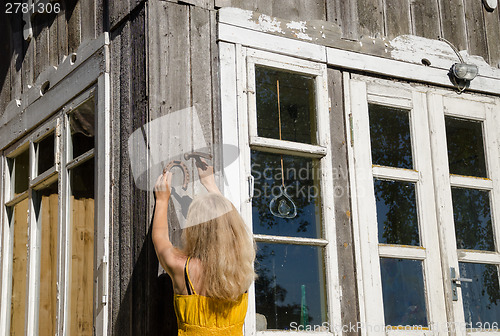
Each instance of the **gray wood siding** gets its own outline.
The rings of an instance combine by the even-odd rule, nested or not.
[[[353,0],[346,1],[336,0],[325,0],[323,5],[313,0],[297,0],[278,6],[276,2],[264,0],[249,1],[237,0],[215,0],[216,6],[230,6],[254,11],[288,20],[327,20],[335,23],[342,28],[342,37],[355,40],[367,35],[373,37],[387,37],[391,39],[399,35],[408,34],[434,39],[442,37],[450,41],[460,50],[468,50],[469,54],[483,57],[492,66],[500,67],[500,49],[498,45],[500,41],[500,7],[489,13],[480,0]]]
[[[64,57],[77,50],[82,43],[95,38],[104,32],[104,19],[103,0],[70,0],[61,2],[61,11],[57,14],[39,14],[34,16],[33,25],[33,37],[29,42],[23,39],[22,14],[5,14],[2,7],[1,18],[2,23],[5,27],[0,28],[0,39],[3,50],[2,49],[0,76],[0,117],[9,102],[14,99],[20,99],[22,93],[26,91],[27,87],[35,82],[38,76],[50,66],[58,66]]]

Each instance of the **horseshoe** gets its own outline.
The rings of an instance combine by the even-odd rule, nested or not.
[[[181,161],[179,160],[171,160],[165,167],[163,171],[165,174],[165,172],[169,172],[172,168],[177,167],[181,168],[183,172],[184,179],[182,188],[187,191],[187,184],[188,186],[190,175],[189,177],[189,172],[186,165]]]

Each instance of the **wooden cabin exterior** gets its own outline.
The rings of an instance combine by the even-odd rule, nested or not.
[[[500,11],[497,0],[284,0],[269,1],[213,0],[86,0],[44,1],[31,0],[21,3],[5,1],[0,14],[0,227],[0,335],[177,335],[171,281],[159,266],[150,236],[154,201],[151,190],[139,187],[134,164],[147,168],[167,163],[145,149],[144,144],[170,144],[169,150],[185,154],[199,149],[212,155],[219,185],[243,215],[257,242],[257,279],[251,290],[244,335],[304,335],[311,329],[318,335],[497,335],[500,318]],[[172,239],[179,245],[184,203],[174,199]],[[469,81],[458,80],[451,69],[456,62],[477,66],[477,76]],[[192,179],[186,196],[202,192],[193,164],[185,162]],[[180,119],[172,119],[156,133],[150,123],[178,113]],[[284,210],[272,207],[273,199],[279,200],[280,185],[287,192]],[[132,136],[138,129],[144,133],[141,142]],[[149,186],[154,177],[146,174]]]

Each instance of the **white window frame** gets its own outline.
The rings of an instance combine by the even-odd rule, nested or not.
[[[55,179],[59,185],[58,244],[58,273],[56,325],[56,335],[66,335],[69,331],[68,313],[70,252],[67,231],[71,222],[68,202],[69,192],[68,174],[71,163],[66,161],[68,156],[67,145],[70,140],[66,115],[93,96],[95,100],[95,128],[96,148],[80,156],[80,159],[94,157],[95,163],[95,211],[94,228],[93,329],[98,334],[106,334],[108,327],[108,313],[107,302],[108,298],[110,198],[110,81],[108,73],[101,73],[91,87],[79,94],[79,83],[70,86],[67,91],[73,98],[55,111],[46,110],[40,117],[49,116],[48,120],[2,151],[0,170],[2,172],[0,198],[3,202],[0,218],[2,229],[1,249],[2,253],[1,266],[1,295],[3,299],[0,305],[0,335],[9,335],[11,282],[12,274],[10,269],[12,260],[10,245],[10,231],[5,205],[14,201],[5,199],[6,192],[10,189],[10,179],[7,173],[7,157],[14,156],[28,145],[30,154],[29,184],[28,191],[17,197],[31,197],[32,187],[39,186]],[[39,274],[39,243],[40,233],[34,219],[32,202],[30,200],[28,221],[29,231],[29,252],[26,303],[25,332],[29,335],[38,334]],[[35,177],[34,143],[53,131],[55,136],[55,165],[47,171]],[[49,90],[43,98],[50,108],[51,92]],[[13,131],[11,137],[16,136]],[[2,139],[5,143],[7,138]]]
[[[450,267],[454,267],[456,271],[456,276],[460,278],[459,262],[466,262],[497,265],[497,271],[500,279],[500,136],[498,131],[500,127],[500,119],[498,113],[500,105],[500,99],[491,99],[465,95],[457,96],[444,92],[428,93],[430,108],[428,112],[429,124],[431,135],[432,159],[434,163],[434,180],[436,188],[437,214],[439,222],[443,223],[442,234],[450,239],[442,239],[441,244],[443,244],[447,253],[442,256]],[[492,226],[496,251],[474,251],[462,249],[457,249],[455,232],[451,191],[451,187],[461,187],[489,191]],[[446,145],[445,116],[449,116],[482,122],[485,161],[488,177],[482,178],[449,174],[448,155]],[[457,291],[458,301],[448,301],[450,315],[459,323],[463,323],[464,312],[462,298],[462,290]],[[465,330],[461,328],[457,330],[457,336],[500,335],[498,326],[495,331],[483,332],[479,330]],[[449,275],[445,274],[445,286],[448,292],[451,292]]]
[[[316,239],[253,235],[257,241],[316,245],[325,247],[325,268],[328,323],[329,331],[318,332],[314,335],[332,335],[334,329],[341,325],[340,304],[341,295],[338,276],[337,249],[335,229],[335,217],[333,209],[332,176],[332,164],[330,150],[329,109],[326,64],[309,61],[243,47],[241,45],[219,42],[221,66],[221,86],[222,132],[223,144],[237,146],[241,153],[236,161],[223,163],[226,186],[224,192],[240,211],[248,226],[252,229],[251,177],[250,154],[251,148],[277,153],[290,154],[316,158],[320,161],[321,177],[321,191],[324,237]],[[256,64],[315,76],[318,145],[312,145],[259,137],[257,133],[257,119],[255,103],[255,88],[254,69]],[[291,331],[256,331],[255,290],[253,284],[249,291],[249,306],[245,326],[245,335],[289,335]],[[223,159],[229,160],[231,155],[223,155]],[[306,333],[297,332],[298,335]]]
[[[499,117],[493,111],[500,105],[498,99],[472,94],[457,97],[456,93],[435,88],[399,83],[362,76],[345,74],[344,78],[346,106],[345,118],[351,121],[352,132],[348,132],[348,141],[352,143],[348,150],[349,161],[354,163],[350,168],[354,231],[356,253],[361,322],[366,326],[384,325],[382,293],[379,257],[389,257],[419,259],[427,258],[423,271],[430,330],[374,330],[368,327],[361,330],[362,335],[426,335],[430,332],[443,333],[449,329],[447,323],[463,323],[463,309],[460,288],[458,292],[459,301],[451,301],[451,281],[448,267],[455,267],[458,276],[458,261],[466,261],[500,265],[499,206],[499,166],[498,135]],[[421,243],[424,248],[378,244],[378,238],[373,181],[373,177],[417,182],[417,208],[420,225]],[[392,107],[411,109],[411,124],[414,170],[390,168],[372,165],[368,119],[368,103],[374,103]],[[456,249],[451,192],[451,186],[471,187],[492,191],[492,213],[497,252],[475,252]],[[490,178],[479,178],[449,175],[448,167],[444,114],[451,116],[484,121],[489,120],[483,127],[486,160]],[[498,332],[467,332],[467,335],[500,335]],[[450,109],[451,101],[466,113],[459,113],[457,109]],[[465,330],[457,330],[456,336],[466,336]],[[440,246],[444,247],[445,255],[440,250]]]

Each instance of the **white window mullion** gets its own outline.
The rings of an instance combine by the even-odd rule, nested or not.
[[[435,214],[434,183],[433,179],[431,145],[427,114],[427,98],[425,93],[413,91],[412,96],[413,109],[412,112],[412,142],[414,157],[414,164],[418,173],[419,179],[417,183],[417,202],[418,218],[421,241],[421,246],[426,249],[426,258],[423,264],[426,293],[426,299],[428,311],[429,322],[429,326],[432,330],[447,323],[444,296],[444,291],[442,277],[438,227]]]
[[[454,267],[458,271],[458,259],[456,251],[456,246],[450,246],[456,242],[450,184],[450,177],[447,156],[448,158],[446,142],[443,96],[437,93],[428,93],[427,98],[429,131],[431,135],[431,148],[433,167],[433,177],[435,189],[435,206],[437,218],[439,225],[439,244],[443,246],[441,255],[443,268],[442,273],[444,291],[449,294],[444,296],[448,321],[460,321],[463,317],[463,308],[461,304],[461,291],[458,291],[459,301],[452,301],[451,294],[452,293],[451,282],[450,267]],[[465,336],[461,328],[457,328],[457,332],[456,336]]]
[[[11,271],[9,272],[11,255],[11,249],[9,248],[12,235],[11,236],[10,224],[8,221],[6,207],[3,206],[6,199],[6,195],[10,189],[10,180],[7,165],[7,159],[2,150],[0,157],[0,204],[2,204],[0,212],[1,236],[2,242],[0,247],[2,252],[1,255],[0,266],[1,264],[0,296],[2,299],[0,305],[0,335],[8,335],[8,323],[7,319],[10,302],[10,295],[11,289],[9,283],[9,278]]]
[[[110,166],[111,150],[110,143],[111,139],[110,108],[110,98],[111,90],[109,73],[103,73],[98,79],[98,87],[96,97],[96,127],[97,141],[95,167],[95,178],[97,185],[95,197],[95,222],[94,226],[95,230],[94,249],[95,253],[94,260],[94,327],[97,334],[106,335],[108,330],[109,274],[109,248],[110,212],[111,197],[110,190]]]
[[[39,298],[40,245],[40,241],[41,231],[38,227],[34,210],[33,189],[29,187],[34,176],[36,175],[35,170],[36,166],[35,161],[35,151],[33,142],[30,141],[29,148],[29,154],[30,158],[29,163],[29,170],[28,197],[29,201],[28,212],[28,228],[29,232],[28,237],[28,259],[27,286],[26,293],[27,297],[26,328],[27,335],[34,335],[38,333],[38,309],[37,305]]]
[[[496,98],[496,105],[490,104],[486,104],[486,139],[488,142],[486,156],[488,162],[490,178],[492,181],[491,204],[493,231],[495,238],[496,251],[500,256],[500,131],[500,116],[498,112],[500,111],[500,99]]]
[[[384,326],[384,315],[378,246],[378,236],[376,218],[376,211],[373,180],[369,126],[369,121],[367,95],[367,86],[365,82],[354,80],[350,80],[350,97],[356,97],[355,100],[351,98],[352,128],[352,133],[354,145],[353,151],[354,161],[354,170],[356,182],[356,200],[357,208],[352,210],[357,214],[357,221],[353,224],[358,226],[360,245],[360,260],[363,280],[360,289],[360,305],[364,306],[365,312],[364,321],[366,326]],[[368,333],[368,335],[385,335],[384,329]]]
[[[71,262],[70,251],[69,247],[71,239],[70,235],[71,231],[69,226],[71,222],[70,217],[71,215],[69,207],[69,184],[68,180],[69,174],[66,163],[69,159],[69,150],[71,138],[67,117],[65,113],[61,116],[62,134],[60,144],[61,152],[60,156],[61,160],[61,168],[59,183],[59,228],[58,265],[60,265],[58,277],[59,281],[58,288],[58,296],[59,296],[57,320],[58,330],[60,336],[66,335],[69,329],[68,320],[68,311],[70,294],[69,289],[71,283],[69,266]]]

